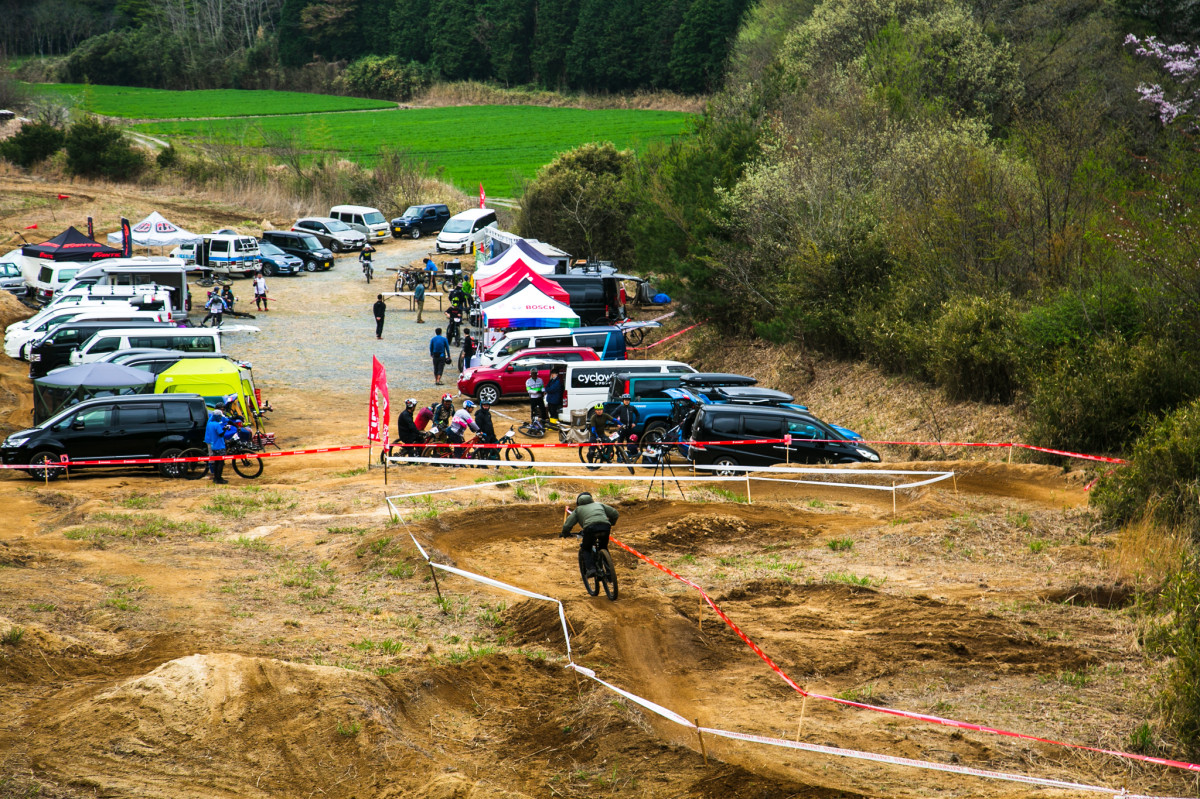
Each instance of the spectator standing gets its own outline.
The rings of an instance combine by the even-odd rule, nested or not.
[[[268,311],[267,283],[261,271],[257,272],[253,280],[253,285],[256,307],[257,310]]]
[[[526,388],[530,403],[531,421],[537,421],[546,419],[545,392],[545,385],[539,376],[538,369],[530,369],[529,378],[526,382]]]
[[[423,307],[425,299],[425,287],[423,283],[418,283],[414,286],[413,293],[413,298],[417,313],[416,323],[426,323],[423,319]]]
[[[429,257],[427,257],[424,262],[423,270],[425,279],[428,281],[430,288],[434,288],[436,276],[438,269],[437,264]]]
[[[564,389],[564,376],[559,367],[555,366],[551,370],[546,388],[546,404],[550,417],[558,418],[561,413]]]
[[[208,447],[209,454],[215,456],[224,455],[226,447],[225,430],[227,426],[222,406],[218,404],[211,414],[206,425],[204,441]],[[224,460],[215,460],[210,462],[210,469],[213,476],[212,480],[216,484],[224,484],[228,482],[223,477]]]
[[[464,329],[463,334],[463,338],[462,351],[460,356],[459,367],[460,372],[472,366],[472,361],[478,350],[478,342],[472,335],[470,329]]]
[[[487,436],[487,443],[495,443],[497,439],[494,429],[491,413],[491,403],[485,400],[480,400],[480,408],[475,415],[475,421],[481,432]]]
[[[384,325],[386,310],[386,304],[382,294],[377,294],[377,300],[373,305],[373,312],[376,324],[375,330],[377,339],[381,339]]]
[[[430,355],[432,359],[436,385],[442,385],[442,377],[445,365],[451,362],[450,345],[446,337],[442,335],[442,328],[435,328],[435,334],[430,340]]]

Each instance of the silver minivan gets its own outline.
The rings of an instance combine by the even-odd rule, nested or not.
[[[368,243],[375,243],[385,240],[389,235],[390,230],[388,222],[379,210],[371,207],[352,205],[338,205],[330,209],[329,217],[339,220],[354,229],[364,234]]]

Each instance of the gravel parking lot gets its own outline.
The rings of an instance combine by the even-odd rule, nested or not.
[[[397,267],[421,259],[432,250],[433,239],[410,240],[404,239],[382,243],[374,256],[376,277],[368,286],[359,267],[357,252],[338,256],[332,271],[267,278],[271,311],[263,313],[254,310],[253,291],[249,280],[237,280],[232,287],[236,298],[235,310],[253,313],[257,319],[247,321],[226,316],[225,327],[241,322],[262,328],[259,334],[233,334],[223,337],[222,346],[234,356],[251,362],[257,379],[269,398],[271,389],[288,389],[361,399],[367,397],[373,354],[386,366],[392,401],[433,388],[432,367],[428,353],[428,340],[444,320],[435,297],[426,299],[425,324],[417,325],[406,298],[390,297],[382,341],[375,339],[372,306],[378,293],[392,291]],[[201,306],[206,290],[193,285],[195,307]],[[453,392],[453,379],[448,369],[445,381]],[[194,311],[193,322],[203,317]]]

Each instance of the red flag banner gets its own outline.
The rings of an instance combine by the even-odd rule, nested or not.
[[[373,356],[373,366],[368,415],[368,441],[388,443],[389,439],[389,429],[390,407],[386,374],[385,368],[377,358]]]
[[[486,201],[486,197],[482,183],[480,183],[480,208],[484,208]]]
[[[132,245],[130,224],[127,218],[122,217],[120,221],[121,223],[121,230],[123,238],[122,249],[122,256],[127,258],[132,256]]]

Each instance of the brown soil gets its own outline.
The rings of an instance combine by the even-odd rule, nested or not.
[[[410,531],[440,560],[564,600],[577,660],[599,676],[706,725],[868,751],[1176,795],[1195,794],[1195,785],[1177,772],[801,699],[680,583],[614,547],[620,601],[587,598],[579,583],[573,543],[556,538],[564,500],[585,485],[621,509],[618,538],[707,588],[730,617],[797,682],[811,690],[1096,746],[1127,749],[1131,732],[1152,716],[1154,664],[1139,649],[1127,588],[1107,563],[1115,538],[1093,525],[1080,475],[1042,466],[980,461],[921,462],[914,467],[954,469],[957,479],[900,494],[894,513],[891,494],[821,486],[755,485],[753,505],[742,503],[736,482],[728,493],[686,486],[685,499],[636,486],[557,479],[520,489],[474,481],[493,472],[427,468],[365,471],[365,451],[268,460],[263,477],[221,488],[130,471],[82,473],[48,484],[4,472],[0,486],[0,795],[216,797],[244,796],[589,797],[601,794],[671,797],[1027,796],[1024,786],[705,739],[706,762],[694,733],[660,720],[569,671],[554,606],[518,598],[452,575],[439,576],[442,602],[408,535]],[[289,446],[361,441],[361,397],[290,390],[261,376],[277,410],[270,425]],[[398,502],[401,519],[391,520],[383,497],[453,485],[474,490]],[[22,364],[0,363],[0,384],[25,403]]]

